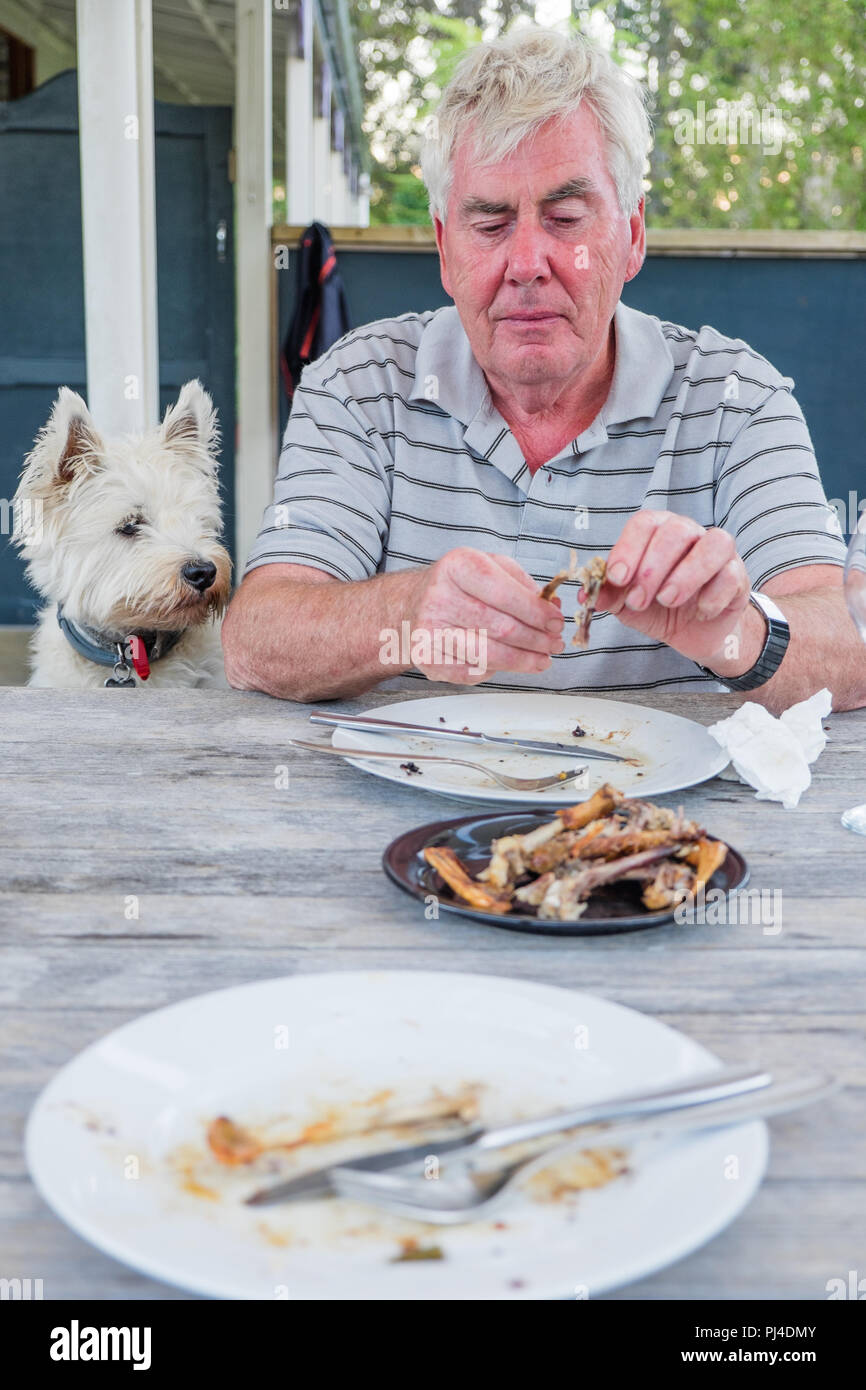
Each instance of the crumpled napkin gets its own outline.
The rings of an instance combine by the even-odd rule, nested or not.
[[[709,726],[708,732],[730,756],[731,762],[740,779],[756,789],[757,799],[780,800],[786,809],[794,808],[811,781],[810,763],[814,762],[825,747],[826,737],[821,721],[831,712],[832,693],[825,687],[809,698],[793,705],[777,718],[756,702],[746,702],[730,717]]]

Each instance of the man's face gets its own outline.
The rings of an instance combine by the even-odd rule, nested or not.
[[[497,390],[545,384],[561,391],[578,378],[605,347],[611,319],[624,282],[637,274],[644,257],[643,201],[631,220],[621,212],[606,159],[603,137],[593,112],[584,104],[564,123],[549,121],[502,162],[483,166],[474,161],[471,127],[457,144],[446,224],[435,218],[443,286],[454,300],[477,361]]]

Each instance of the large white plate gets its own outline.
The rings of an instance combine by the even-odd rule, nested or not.
[[[591,1297],[657,1270],[700,1246],[727,1225],[751,1199],[765,1170],[768,1137],[761,1122],[674,1141],[660,1150],[631,1150],[630,1172],[605,1187],[545,1205],[520,1194],[498,1219],[456,1228],[427,1227],[337,1199],[254,1209],[238,1201],[263,1181],[235,1168],[203,1194],[196,1162],[206,1122],[221,1112],[247,1124],[285,1114],[307,1123],[328,1109],[393,1087],[400,1096],[431,1086],[483,1083],[482,1117],[487,1123],[681,1078],[717,1062],[704,1048],[657,1021],[590,995],[497,977],[427,972],[346,972],[271,980],[204,995],[144,1016],[112,1033],[70,1062],[41,1094],[28,1120],[26,1156],[37,1187],[59,1216],[96,1247],[155,1278],[214,1297],[334,1299],[522,1299]],[[392,1264],[402,1238],[414,1235],[442,1246],[442,1259]]]
[[[377,776],[463,799],[532,804],[571,805],[588,798],[605,781],[631,796],[651,797],[695,785],[720,773],[730,759],[702,725],[672,714],[621,701],[567,694],[502,692],[465,694],[399,702],[364,712],[372,716],[435,726],[444,720],[449,727],[598,748],[623,754],[634,763],[588,760],[588,780],[559,789],[530,793],[505,790],[481,773],[460,766],[419,763],[420,773],[407,773],[396,761],[349,760],[356,766]],[[463,758],[516,776],[537,777],[574,767],[574,760],[553,755],[491,750],[483,745],[337,728],[331,737],[334,747],[393,750],[413,754],[431,752]],[[587,731],[584,740],[571,736],[576,725]]]

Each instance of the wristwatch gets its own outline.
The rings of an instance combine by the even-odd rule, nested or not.
[[[762,592],[750,591],[749,601],[762,612],[767,624],[767,632],[763,648],[755,664],[742,675],[735,677],[721,676],[698,663],[699,669],[723,684],[730,690],[741,691],[754,689],[766,683],[777,671],[784,657],[790,638],[789,624],[778,606]]]

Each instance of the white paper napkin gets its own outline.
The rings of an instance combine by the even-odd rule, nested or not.
[[[810,763],[814,762],[827,742],[821,721],[831,712],[832,696],[828,688],[823,688],[811,697],[792,706],[777,718],[756,702],[745,702],[732,716],[709,727],[708,731],[728,754],[739,779],[755,788],[757,799],[780,800],[786,809],[794,808],[811,781]]]

